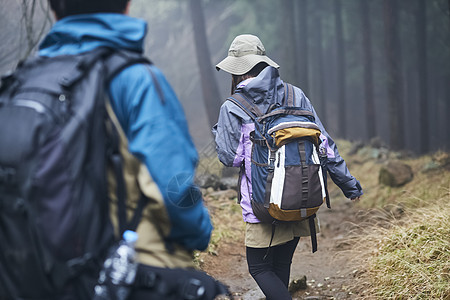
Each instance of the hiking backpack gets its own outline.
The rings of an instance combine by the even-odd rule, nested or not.
[[[91,298],[103,257],[110,245],[114,243],[114,231],[110,220],[107,181],[107,167],[113,168],[117,183],[118,204],[122,231],[125,212],[125,194],[118,143],[118,135],[106,112],[107,87],[110,80],[124,68],[134,63],[150,63],[139,54],[102,48],[97,49],[83,54],[33,58],[19,65],[15,72],[2,78],[0,90],[0,293],[0,299],[56,299],[69,289],[76,293],[79,300]]]
[[[326,164],[326,154],[320,146],[321,142],[320,138],[321,132],[319,126],[315,123],[314,114],[310,111],[294,107],[295,99],[294,87],[290,84],[284,83],[285,95],[282,102],[270,105],[267,111],[263,113],[258,105],[244,93],[233,94],[228,100],[234,103],[244,111],[253,121],[256,129],[249,135],[252,142],[251,171],[252,190],[251,203],[252,209],[255,215],[261,222],[270,223],[309,220],[313,250],[314,253],[317,248],[316,232],[314,219],[319,208],[326,201],[328,207],[330,207],[327,189]],[[273,238],[274,228],[271,233]]]

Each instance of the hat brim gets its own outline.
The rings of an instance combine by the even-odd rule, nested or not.
[[[232,56],[228,56],[216,65],[216,69],[219,70],[221,69],[230,74],[235,75],[241,75],[245,74],[251,70],[256,65],[261,62],[266,62],[267,64],[276,68],[279,68],[279,65],[272,60],[267,56],[252,54],[247,55],[238,57]]]

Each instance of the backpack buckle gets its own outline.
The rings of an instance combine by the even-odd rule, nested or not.
[[[273,172],[275,167],[275,158],[270,158],[269,161],[268,170],[269,172]]]
[[[268,169],[269,172],[273,172],[275,167],[276,155],[276,151],[272,150],[270,150],[269,162]]]
[[[190,300],[192,300],[201,299],[204,295],[206,291],[205,288],[200,280],[193,278],[191,278],[183,287],[182,293],[183,299]]]

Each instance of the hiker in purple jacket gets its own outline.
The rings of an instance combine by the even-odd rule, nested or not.
[[[213,129],[219,159],[226,167],[240,167],[240,204],[242,208],[243,218],[246,223],[245,241],[248,267],[250,273],[268,299],[291,299],[288,289],[290,270],[293,254],[301,236],[310,236],[310,228],[307,220],[295,222],[289,222],[278,224],[273,232],[271,223],[262,223],[254,214],[251,203],[252,192],[251,171],[251,163],[252,143],[250,139],[250,133],[255,130],[254,122],[241,108],[231,101],[225,101],[221,108],[218,122]],[[279,66],[266,55],[264,47],[258,37],[251,35],[240,35],[235,38],[230,47],[226,58],[216,65],[217,70],[223,70],[232,75],[232,85],[231,94],[239,92],[244,94],[265,111],[279,99],[283,99],[285,91],[278,70]],[[300,88],[294,87],[295,106],[313,113],[316,122],[322,133],[320,137],[322,144],[326,150],[328,161],[326,168],[332,180],[343,192],[346,197],[352,200],[358,200],[363,193],[360,184],[350,173],[334,142],[324,128],[310,102]],[[316,218],[316,231],[320,230]]]

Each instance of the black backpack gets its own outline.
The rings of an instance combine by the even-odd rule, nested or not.
[[[61,294],[71,290],[80,299],[90,299],[105,252],[114,241],[114,231],[109,218],[109,202],[106,176],[108,165],[116,169],[120,219],[124,219],[125,195],[118,144],[118,135],[106,112],[107,84],[116,74],[129,65],[137,63],[150,63],[139,54],[105,48],[99,48],[88,53],[49,58],[37,57],[20,64],[12,74],[3,77],[0,92],[0,299],[59,299]],[[126,228],[121,223],[121,231]]]

